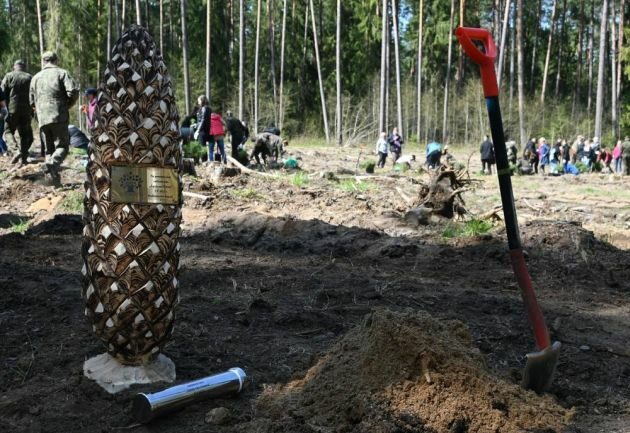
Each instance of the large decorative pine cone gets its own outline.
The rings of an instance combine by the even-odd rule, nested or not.
[[[140,365],[157,355],[172,333],[175,307],[178,302],[177,270],[179,265],[179,243],[181,215],[181,193],[179,205],[114,203],[110,201],[111,165],[117,165],[177,168],[181,192],[181,151],[179,143],[178,115],[168,72],[152,38],[143,27],[132,26],[116,44],[99,88],[95,127],[89,147],[84,215],[83,260],[83,296],[86,305],[85,314],[92,323],[94,332],[105,344],[109,353],[125,364]]]

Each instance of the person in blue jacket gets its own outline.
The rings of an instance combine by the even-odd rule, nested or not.
[[[539,146],[538,150],[539,154],[541,171],[544,176],[545,173],[545,166],[549,165],[550,159],[550,148],[545,138],[541,137],[539,140]]]
[[[434,140],[429,143],[426,148],[426,164],[428,168],[433,169],[439,167],[442,153],[442,145]]]

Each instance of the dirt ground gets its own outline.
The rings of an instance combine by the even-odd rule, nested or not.
[[[562,341],[562,353],[551,392],[543,397],[519,388],[525,354],[535,348],[509,261],[502,222],[483,235],[444,237],[445,229],[459,223],[434,221],[427,225],[412,224],[403,217],[427,176],[414,169],[401,173],[378,169],[375,178],[354,179],[359,161],[375,158],[355,149],[289,148],[303,170],[299,175],[278,170],[273,178],[243,174],[212,181],[213,168],[197,167],[199,177],[186,176],[184,189],[207,197],[185,199],[180,278],[181,303],[177,310],[174,336],[164,352],[176,363],[178,383],[239,366],[253,379],[241,396],[198,403],[142,427],[130,417],[129,404],[135,393],[156,391],[166,385],[138,386],[111,396],[82,375],[83,361],[104,351],[84,317],[80,288],[81,198],[84,176],[80,155],[70,155],[61,176],[65,186],[57,190],[43,182],[35,164],[15,171],[6,159],[0,159],[0,426],[2,432],[331,432],[574,432],[630,433],[630,196],[628,179],[598,174],[573,177],[513,177],[518,213],[530,271],[554,340]],[[481,215],[500,203],[496,177],[474,175],[484,182],[464,195],[470,216]],[[470,173],[479,172],[478,156],[472,155]],[[213,408],[224,408],[222,419],[207,415]],[[455,150],[458,161],[468,161],[468,151]]]

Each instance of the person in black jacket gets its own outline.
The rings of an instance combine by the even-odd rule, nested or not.
[[[231,135],[231,156],[236,159],[238,156],[239,146],[247,141],[249,133],[248,129],[243,123],[240,119],[233,117],[232,112],[227,110],[225,120],[226,124],[226,128]]]
[[[494,152],[493,145],[488,136],[486,135],[484,140],[481,145],[480,148],[482,167],[482,171],[486,174],[492,174],[492,166],[495,162],[495,157]]]
[[[199,108],[197,112],[197,126],[196,133],[199,144],[203,147],[209,149],[209,145],[212,140],[212,136],[210,134],[210,119],[211,111],[208,99],[205,95],[199,95],[197,102]],[[208,162],[213,161],[214,155],[208,154]]]

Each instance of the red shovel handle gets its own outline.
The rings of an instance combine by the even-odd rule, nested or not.
[[[496,46],[489,31],[485,29],[464,27],[460,27],[456,29],[455,33],[462,47],[471,60],[480,66],[481,76],[485,97],[497,97],[499,93],[494,65],[496,54]],[[484,54],[472,41],[479,41],[483,44],[485,52]]]

